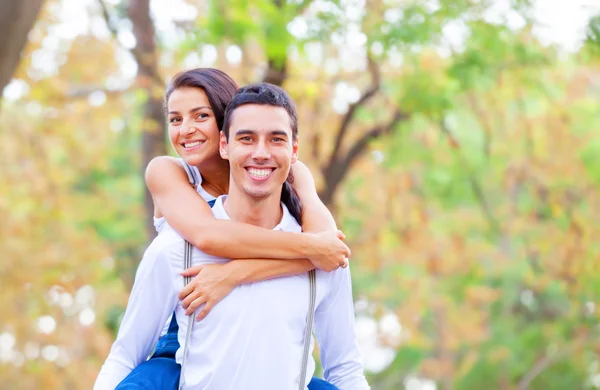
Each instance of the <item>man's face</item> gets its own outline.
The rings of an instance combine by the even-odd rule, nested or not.
[[[293,141],[289,115],[284,108],[266,105],[246,104],[235,109],[232,114],[231,124],[229,130],[229,143],[221,133],[220,146],[221,157],[229,160],[231,176],[230,186],[235,186],[250,196],[257,199],[263,199],[273,195],[280,197],[282,185],[288,177],[291,164],[297,160],[298,150],[298,141]]]

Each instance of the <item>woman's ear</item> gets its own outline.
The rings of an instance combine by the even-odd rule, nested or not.
[[[226,161],[228,158],[228,146],[227,139],[222,130],[220,133],[219,149],[221,158],[225,159]]]

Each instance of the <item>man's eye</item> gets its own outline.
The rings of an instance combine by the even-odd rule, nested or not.
[[[284,142],[286,141],[282,138],[276,137],[272,139],[274,140],[272,141],[277,142]]]
[[[241,137],[240,140],[242,141],[246,141],[248,142],[252,140],[253,139],[249,136],[243,136],[245,137]]]

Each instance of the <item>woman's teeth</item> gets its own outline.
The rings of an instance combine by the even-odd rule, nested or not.
[[[201,141],[193,141],[195,142],[185,143],[184,142],[184,147],[187,148],[189,148],[197,146],[201,144]]]

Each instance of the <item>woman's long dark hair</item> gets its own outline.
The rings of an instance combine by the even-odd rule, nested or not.
[[[290,171],[289,175],[286,181],[283,185],[281,196],[281,201],[285,204],[288,209],[290,213],[296,220],[302,226],[302,206],[300,198],[295,190],[292,185],[294,178],[292,171]]]

